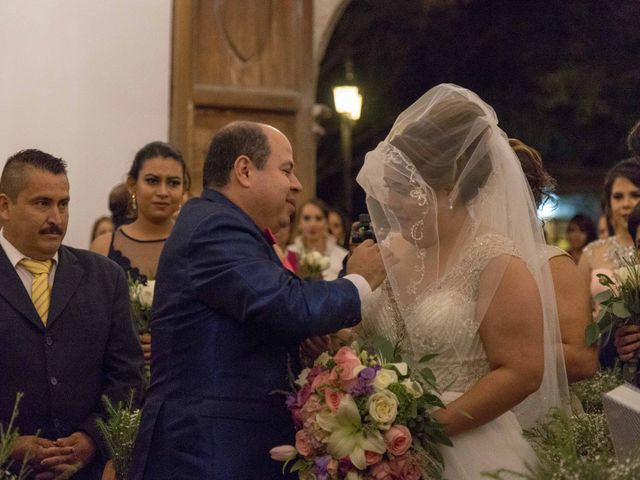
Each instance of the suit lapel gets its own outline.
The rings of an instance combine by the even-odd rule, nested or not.
[[[59,263],[56,270],[51,299],[51,303],[48,320],[48,325],[51,325],[60,315],[80,285],[84,273],[84,269],[74,254],[62,245],[59,251]]]
[[[0,247],[0,295],[19,312],[27,318],[27,319],[41,330],[45,328],[33,304],[29,295],[15,269],[11,264],[4,250]]]

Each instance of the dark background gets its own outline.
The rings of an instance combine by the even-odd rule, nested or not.
[[[558,179],[558,193],[599,192],[605,171],[617,161],[629,156],[625,143],[626,133],[640,117],[640,0],[497,1],[493,0],[441,1],[407,0],[352,0],[335,30],[320,68],[317,101],[333,108],[332,87],[345,79],[345,60],[352,59],[355,81],[363,96],[362,116],[353,129],[353,179],[361,167],[365,154],[385,137],[397,115],[433,86],[443,82],[455,83],[475,91],[496,110],[502,128],[509,136],[519,138],[542,153],[546,168]],[[339,119],[335,115],[322,123],[328,133],[318,143],[318,196],[336,206],[344,205],[339,129]],[[364,194],[355,185],[352,204],[354,213],[364,210]]]

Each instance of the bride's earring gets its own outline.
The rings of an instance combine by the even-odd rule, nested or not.
[[[449,198],[448,201],[448,206],[449,210],[453,210],[454,206],[454,202],[453,199]]]

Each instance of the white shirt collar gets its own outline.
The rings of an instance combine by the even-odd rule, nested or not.
[[[4,235],[4,230],[0,228],[0,245],[4,251],[8,258],[14,268],[17,268],[19,262],[24,258],[30,258],[25,255],[21,253],[18,249],[9,242]],[[58,250],[52,258],[54,264],[58,264]]]

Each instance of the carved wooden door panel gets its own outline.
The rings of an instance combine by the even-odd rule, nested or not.
[[[221,127],[231,121],[239,119],[265,122],[281,130],[291,141],[297,165],[298,176],[305,188],[305,197],[315,195],[315,145],[312,133],[313,76],[314,70],[312,55],[312,0],[174,0],[172,87],[170,139],[184,152],[193,180],[192,192],[198,194],[202,188],[202,166],[212,136]]]

